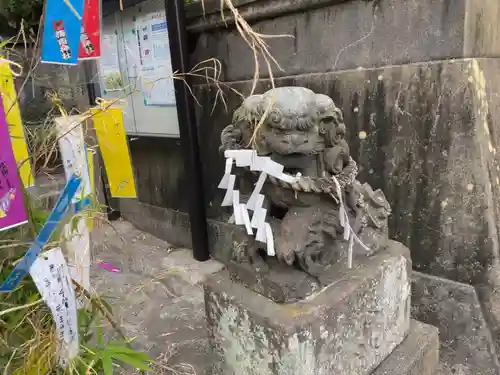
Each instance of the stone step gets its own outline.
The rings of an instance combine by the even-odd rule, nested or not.
[[[409,333],[407,337],[372,373],[372,375],[432,375],[436,372],[439,361],[439,343],[438,330],[436,327],[412,320]]]

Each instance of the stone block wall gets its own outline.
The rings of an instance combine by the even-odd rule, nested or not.
[[[430,61],[471,57],[496,57],[500,52],[500,25],[495,21],[500,14],[500,4],[495,0],[372,0],[302,0],[298,1],[256,0],[241,1],[240,13],[250,21],[255,31],[268,34],[285,35],[289,37],[268,40],[272,53],[277,59],[283,70],[274,69],[274,76],[284,76],[308,73],[321,73],[348,69],[369,68]],[[192,20],[188,28],[196,35],[196,47],[192,55],[193,64],[215,56],[224,63],[223,73],[226,81],[250,79],[253,74],[253,55],[234,27],[225,28],[218,10],[209,7],[204,16],[198,3],[191,12]]]

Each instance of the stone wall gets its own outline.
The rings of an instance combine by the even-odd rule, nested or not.
[[[384,66],[469,57],[496,57],[500,51],[500,26],[495,20],[500,13],[500,4],[494,0],[375,0],[371,1],[355,0],[303,0],[299,1],[247,0],[240,9],[242,15],[252,21],[252,26],[256,31],[269,34],[288,35],[292,37],[268,40],[271,50],[284,70],[274,72],[277,77],[307,73],[321,73],[338,70],[380,67]],[[192,10],[193,19],[189,27],[193,32],[204,31],[196,34],[197,42],[192,58],[193,63],[213,57],[219,58],[224,64],[223,74],[227,81],[250,79],[253,74],[253,54],[234,28],[223,28],[217,9],[208,9],[214,12],[203,18],[203,12],[198,8],[198,13]]]
[[[360,166],[359,179],[383,190],[392,206],[393,214],[390,219],[391,236],[413,248],[412,256],[416,269],[464,282],[481,282],[497,252],[497,236],[498,198],[500,187],[496,181],[498,173],[495,144],[499,141],[492,114],[487,115],[481,101],[475,74],[487,70],[500,74],[500,60],[491,59],[444,61],[280,78],[276,80],[276,85],[304,86],[328,95],[343,109],[352,155]],[[218,155],[218,140],[220,132],[231,119],[231,110],[240,104],[238,96],[229,96],[227,112],[221,105],[214,112],[207,106],[215,99],[216,91],[208,86],[198,86],[198,92],[202,105],[199,109],[200,124],[199,131],[206,175],[207,208],[211,218],[225,218],[225,211],[220,205],[224,192],[217,188],[224,162]],[[231,88],[247,93],[252,85],[249,81],[230,84]],[[262,91],[269,87],[269,82],[262,81],[256,91]],[[496,111],[492,104],[489,112]]]

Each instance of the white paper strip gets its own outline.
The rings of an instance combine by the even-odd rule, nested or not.
[[[236,166],[241,167],[246,167],[251,165],[255,157],[257,156],[256,151],[252,150],[226,150],[225,153],[225,157],[228,158],[234,158],[236,162]]]
[[[39,256],[30,269],[30,273],[42,297],[51,311],[55,323],[59,341],[59,355],[62,366],[67,366],[68,361],[76,357],[79,352],[78,326],[75,296],[66,262],[60,248],[54,248]]]
[[[240,204],[240,208],[243,221],[247,231],[248,236],[249,235],[253,235],[253,231],[252,228],[248,211],[245,204]]]
[[[222,189],[226,189],[228,188],[229,180],[232,168],[233,160],[233,158],[227,158],[226,161],[225,172],[218,186],[218,188]]]
[[[255,171],[262,171],[279,179],[283,173],[284,166],[271,160],[271,157],[262,157],[256,156],[253,161],[250,168]]]
[[[271,160],[268,160],[265,165],[264,172],[267,172],[268,174],[277,178],[281,177],[283,173],[284,166],[275,162]]]
[[[233,192],[235,181],[236,176],[234,175],[230,175],[229,179],[228,186],[225,196],[222,202],[221,206],[231,206],[233,203]]]
[[[353,264],[353,245],[354,237],[352,234],[349,239],[348,252],[348,268],[351,269]]]
[[[265,227],[267,246],[267,252],[268,256],[275,256],[274,241],[273,232],[272,234],[272,229],[269,223],[265,223]]]
[[[73,174],[79,175],[82,179],[81,184],[75,196],[74,201],[78,201],[82,198],[91,194],[91,189],[89,172],[88,167],[84,136],[82,126],[83,116],[77,116],[58,117],[54,119],[56,124],[57,134],[59,139],[58,143],[67,181]]]
[[[257,216],[255,219],[253,227],[259,229],[265,222],[266,221],[267,209],[263,208],[260,208],[258,212],[257,210]]]
[[[264,195],[260,194],[259,194],[256,201],[253,215],[252,217],[251,224],[253,228],[258,228],[259,220],[259,211],[263,210],[264,199],[265,199]]]
[[[237,225],[243,225],[244,223],[242,216],[239,200],[239,191],[234,189],[233,194],[233,209],[235,221],[236,226]]]
[[[267,160],[271,160],[269,159],[271,158],[267,157],[256,156],[253,160],[251,165],[250,168],[253,171],[263,171],[265,167]]]
[[[90,257],[90,232],[85,217],[75,217],[71,220],[75,220],[65,225],[63,229],[64,236],[64,240],[61,245],[68,256],[68,264],[71,277],[80,285],[88,291],[90,290]]]
[[[297,178],[293,176],[283,173],[282,173],[280,177],[278,177],[279,179],[283,181],[291,184],[296,182],[297,180]]]
[[[260,206],[256,204],[261,191],[267,177],[267,172],[262,172],[259,177],[252,193],[247,203],[247,208],[250,210],[254,210],[256,209]]]
[[[227,190],[221,206],[233,206],[233,214],[229,220],[230,224],[234,221],[235,225],[245,225],[246,230],[248,235],[253,235],[253,228],[257,229],[255,237],[257,242],[267,243],[267,252],[269,256],[275,256],[274,239],[271,226],[266,221],[267,210],[262,207],[264,203],[264,195],[261,194],[262,189],[268,175],[273,176],[288,183],[294,183],[300,175],[296,177],[283,173],[284,166],[271,160],[271,157],[259,157],[254,150],[225,150],[226,166],[224,175],[220,182],[218,187]],[[240,194],[238,190],[234,190],[235,180],[235,175],[231,175],[231,170],[234,159],[237,167],[245,167],[250,166],[251,171],[262,171],[252,193],[246,204],[240,203]],[[251,221],[247,210],[253,210],[253,215]],[[342,226],[345,217],[341,215]]]
[[[348,240],[351,236],[351,228],[348,221],[348,218],[346,218],[344,222],[344,223],[348,223],[347,224],[344,229],[344,240]]]
[[[263,243],[266,243],[266,236],[265,225],[261,225],[258,229],[256,235],[256,241]]]
[[[266,243],[265,219],[267,214],[267,210],[266,209],[263,209],[259,210],[258,224],[256,236],[256,241],[263,242],[261,243]]]
[[[91,195],[91,188],[89,171],[83,129],[83,116],[75,116],[59,117],[54,119],[59,139],[58,143],[67,180],[74,174],[78,175],[82,178],[82,182],[73,200],[74,203],[86,198]],[[68,255],[68,259],[71,275],[83,288],[90,291],[90,278],[89,274],[90,260],[90,237],[88,228],[85,220],[80,218],[78,223],[67,223],[63,229],[66,242],[62,244]]]

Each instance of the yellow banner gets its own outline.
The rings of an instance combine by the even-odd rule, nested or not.
[[[0,92],[2,93],[3,103],[6,114],[13,151],[19,170],[21,178],[25,187],[32,186],[34,183],[27,145],[20,113],[13,77],[8,63],[4,62],[0,62]]]
[[[118,108],[109,108],[103,111],[94,107],[92,110],[92,118],[104,164],[110,188],[110,193],[113,198],[136,198],[137,196],[130,155],[127,143],[123,120],[122,110]]]

